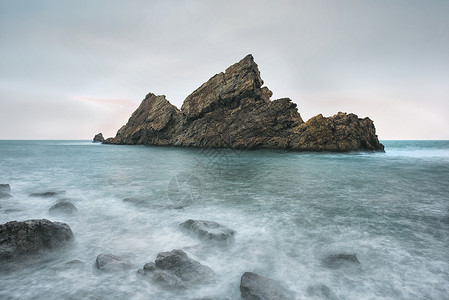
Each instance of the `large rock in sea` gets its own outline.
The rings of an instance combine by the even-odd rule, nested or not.
[[[126,270],[131,268],[132,266],[131,264],[121,257],[113,255],[108,253],[103,253],[105,254],[100,254],[97,256],[95,265],[97,269],[108,272],[115,271]]]
[[[10,194],[11,190],[11,188],[9,184],[0,184],[0,199],[8,198],[12,198],[12,195]]]
[[[294,103],[287,98],[270,101],[272,93],[267,87],[263,87],[263,81],[252,55],[248,55],[237,63],[211,78],[186,98],[180,110],[173,105],[163,96],[159,96],[149,93],[124,126],[119,130],[114,138],[107,138],[105,144],[125,144],[168,145],[188,147],[198,147],[248,149],[264,148],[277,149],[287,149],[301,151],[383,151],[384,147],[377,138],[373,122],[368,118],[362,119],[353,114],[339,113],[331,117],[316,116],[306,122],[303,121]]]
[[[187,289],[199,284],[209,284],[215,282],[215,274],[212,269],[188,257],[184,251],[180,250],[171,250],[173,251],[159,253],[154,263],[152,262],[145,264],[143,270],[143,274],[151,276],[154,282],[165,288],[174,289]]]
[[[60,248],[66,245],[73,240],[74,236],[69,226],[64,223],[54,222],[44,219],[35,219],[21,222],[15,221],[8,222],[0,225],[0,265],[6,264],[22,260],[24,256],[28,255],[43,254],[43,252]]]
[[[289,290],[285,287],[279,282],[269,278],[261,276],[251,272],[245,272],[242,276],[240,286],[241,295],[242,299],[249,300],[280,300],[295,299],[292,291]]]
[[[97,143],[96,142],[100,143],[104,142],[105,139],[104,138],[102,134],[103,133],[99,133],[95,135],[93,139],[93,143]]]

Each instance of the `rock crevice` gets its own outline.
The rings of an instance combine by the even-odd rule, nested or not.
[[[223,72],[215,75],[186,98],[180,110],[170,103],[163,95],[159,96],[149,93],[129,119],[127,124],[120,128],[115,137],[105,140],[105,144],[135,144],[169,146],[226,148],[245,149],[267,148],[272,149],[285,149],[303,151],[333,151],[337,152],[354,151],[383,151],[384,147],[377,138],[373,122],[368,118],[360,119],[355,114],[339,113],[331,117],[315,116],[305,123],[292,100],[288,98],[270,100],[272,93],[263,83],[258,67],[251,54],[229,67]]]

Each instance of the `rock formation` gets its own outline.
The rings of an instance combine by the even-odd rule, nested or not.
[[[270,101],[272,93],[263,83],[257,65],[254,61],[252,55],[248,55],[239,62],[227,68],[225,72],[215,75],[186,98],[180,110],[170,103],[163,95],[159,96],[149,93],[129,119],[127,124],[120,128],[115,137],[106,139],[105,144],[126,144],[167,145],[189,147],[202,147],[248,149],[264,148],[277,149],[288,149],[302,151],[383,151],[384,147],[378,140],[373,122],[368,118],[361,119],[353,114],[339,113],[331,117],[316,116],[306,122],[303,121],[294,103],[287,98]]]
[[[59,248],[69,243],[74,237],[70,227],[64,223],[54,222],[44,219],[39,220],[29,220],[21,222],[15,221],[8,222],[0,225],[0,265],[5,262],[5,264],[22,260],[25,255],[41,254],[44,250],[51,250]]]
[[[6,198],[10,198],[14,197],[10,194],[11,192],[11,188],[9,184],[0,184],[0,199]]]
[[[125,260],[121,257],[107,253],[105,254],[99,254],[96,259],[95,265],[97,269],[108,272],[114,271],[118,271],[130,269],[132,267],[130,263]]]
[[[154,263],[152,262],[145,264],[143,270],[143,274],[151,276],[153,281],[165,288],[174,289],[187,289],[199,284],[209,284],[215,282],[215,274],[211,268],[201,264],[197,261],[189,258],[185,252],[181,250],[171,250],[173,251],[159,253]]]
[[[251,272],[245,272],[242,276],[240,286],[241,295],[242,299],[249,300],[280,300],[295,299],[292,291],[291,291],[286,288],[279,282],[269,278],[261,276]]]
[[[95,135],[92,142],[94,143],[97,142],[104,142],[105,140],[102,134],[103,133],[99,133]]]
[[[199,237],[203,241],[212,243],[220,245],[229,245],[234,241],[234,237],[235,231],[231,229],[225,227],[215,222],[211,221],[195,220],[190,219],[180,224],[180,227],[185,229],[193,233]]]

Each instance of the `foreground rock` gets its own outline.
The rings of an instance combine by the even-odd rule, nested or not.
[[[360,263],[355,253],[339,253],[337,254],[332,254],[327,256],[322,260],[322,264],[326,267],[328,268],[335,269],[345,266],[355,266],[360,265]]]
[[[199,263],[199,262],[188,257],[184,251],[180,250],[171,250],[173,251],[159,253],[154,263],[146,263],[143,269],[143,273],[152,277],[153,281],[165,288],[174,289],[187,289],[199,284],[207,284],[215,282],[215,275],[212,269]]]
[[[57,203],[50,207],[49,212],[52,215],[74,215],[78,213],[78,210],[75,205],[70,202],[64,200]]]
[[[373,122],[368,118],[361,119],[353,114],[339,113],[332,117],[317,116],[306,122],[303,121],[294,103],[287,98],[270,101],[272,93],[263,83],[257,66],[251,54],[210,79],[186,98],[180,110],[173,105],[163,96],[159,96],[149,93],[124,126],[119,130],[114,138],[107,139],[105,143],[118,144],[170,145],[188,147],[251,149],[259,148],[288,149],[302,151],[383,151],[384,147],[378,140]]]
[[[104,138],[102,134],[103,133],[99,133],[95,135],[93,139],[93,143],[100,143],[104,142],[105,139]]]
[[[234,237],[235,231],[227,228],[215,222],[210,221],[196,220],[190,219],[180,224],[180,227],[188,230],[198,236],[201,240],[209,242],[216,243],[222,245],[229,245],[234,241]]]
[[[261,276],[251,272],[245,272],[241,278],[240,289],[242,298],[248,300],[281,300],[294,299],[293,293],[278,282],[272,279]]]
[[[0,184],[0,199],[10,198],[14,197],[10,194],[11,192],[11,188],[9,184]]]
[[[108,272],[115,271],[126,270],[132,268],[131,264],[126,261],[122,258],[111,254],[101,254],[97,256],[95,265],[97,269]]]
[[[44,219],[38,219],[36,220],[29,220],[21,222],[13,221],[0,225],[0,262],[14,262],[22,259],[24,255],[41,254],[48,250],[56,249],[66,245],[75,238],[69,226],[64,223],[54,222]]]

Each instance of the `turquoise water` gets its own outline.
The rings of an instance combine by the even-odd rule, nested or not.
[[[307,286],[325,283],[338,299],[449,299],[449,141],[384,141],[387,153],[354,153],[348,154],[283,152],[279,151],[244,151],[108,145],[93,144],[88,141],[0,141],[0,183],[10,183],[14,199],[0,199],[0,222],[42,218],[68,223],[77,238],[73,247],[50,260],[9,273],[0,274],[0,299],[191,299],[205,297],[220,299],[240,299],[239,285],[240,277],[247,270],[281,281],[295,293],[298,299],[307,299]],[[154,261],[157,253],[181,248],[191,256],[216,271],[217,284],[195,288],[179,295],[163,290],[135,273],[147,262]],[[208,247],[179,229],[178,224],[190,218],[215,221],[237,231],[234,244],[227,248]],[[48,190],[65,190],[64,198],[69,198],[80,210],[77,216],[50,216],[48,210],[59,198],[32,198],[29,193]],[[133,266],[132,270],[112,274],[96,272],[94,265],[96,256],[106,251],[126,258]],[[361,263],[359,267],[326,268],[321,262],[327,254],[354,251]],[[152,204],[148,207],[137,207],[122,200],[130,196],[146,196]],[[66,267],[64,263],[76,259],[85,263],[80,266]],[[182,203],[184,209],[172,209]]]

